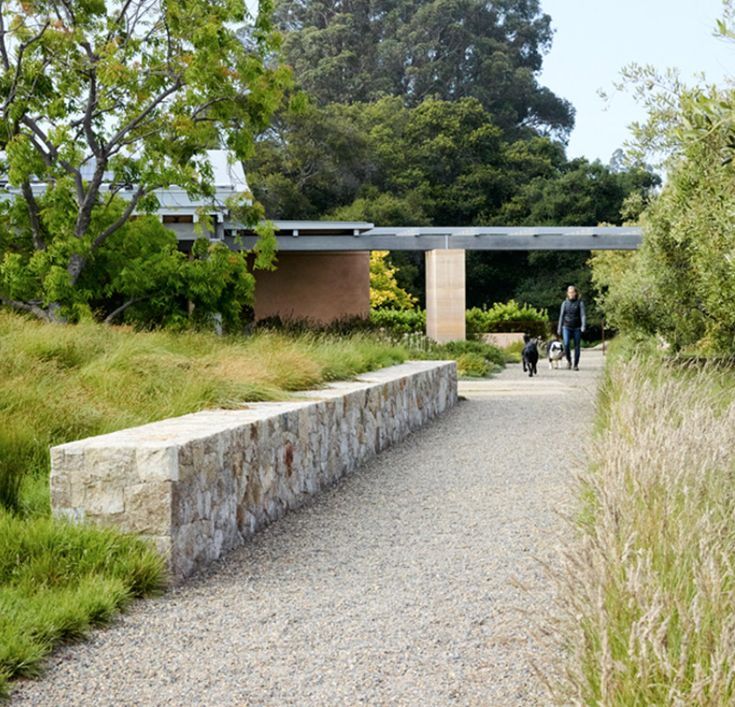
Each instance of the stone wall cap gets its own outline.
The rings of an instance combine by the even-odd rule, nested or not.
[[[361,374],[356,380],[333,382],[323,389],[299,392],[297,398],[289,401],[250,403],[239,409],[213,409],[201,411],[66,443],[51,449],[66,453],[78,453],[87,449],[106,448],[173,448],[195,440],[206,439],[224,431],[237,429],[251,424],[310,407],[321,401],[343,397],[347,393],[368,390],[378,384],[404,379],[416,373],[436,370],[455,365],[454,361],[431,361],[413,361]]]

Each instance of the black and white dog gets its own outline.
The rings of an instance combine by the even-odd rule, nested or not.
[[[526,334],[524,334],[524,347],[521,355],[522,359],[523,371],[528,373],[530,378],[537,373],[537,366],[539,355],[537,344],[537,341]]]
[[[549,369],[557,368],[558,369],[563,358],[564,358],[565,352],[564,346],[562,342],[557,340],[552,340],[547,347],[547,353],[549,365]]]

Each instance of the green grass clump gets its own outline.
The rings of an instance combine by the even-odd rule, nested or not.
[[[458,375],[468,377],[485,377],[491,372],[491,367],[487,360],[481,355],[476,353],[468,352],[459,355],[457,358],[457,369]]]
[[[142,541],[113,531],[68,524],[48,518],[24,518],[7,513],[0,513],[0,695],[7,694],[9,678],[36,675],[42,659],[58,642],[82,638],[92,626],[103,624],[131,599],[160,591],[163,587],[165,573],[162,558]]]
[[[643,704],[722,705],[735,703],[735,396],[735,376],[731,370],[665,364],[657,353],[633,354],[629,349],[613,353],[598,399],[598,428],[589,454],[594,463],[580,480],[580,509],[576,519],[577,538],[566,553],[559,595],[564,610],[563,635],[570,649],[566,680],[559,698],[569,703],[629,705]]]

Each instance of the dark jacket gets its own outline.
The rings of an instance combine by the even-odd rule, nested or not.
[[[560,334],[563,327],[575,329],[577,328],[586,329],[586,316],[584,302],[580,299],[571,300],[565,298],[561,306],[557,330]]]

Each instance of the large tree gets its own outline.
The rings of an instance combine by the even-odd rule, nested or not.
[[[3,171],[23,206],[19,210],[10,198],[1,209],[5,234],[0,271],[0,296],[5,302],[49,318],[67,315],[76,307],[84,307],[102,295],[91,269],[103,262],[116,262],[102,252],[126,226],[134,213],[156,210],[156,190],[177,184],[193,196],[213,196],[212,171],[206,157],[207,148],[226,147],[237,160],[250,156],[255,134],[264,130],[289,81],[287,72],[268,61],[278,41],[269,26],[269,2],[262,2],[259,16],[252,21],[242,0],[38,0],[31,2],[10,0],[0,3],[0,142],[5,157]],[[106,273],[107,281],[142,283],[143,279]],[[236,27],[250,21],[249,42],[237,37]]]
[[[550,48],[552,33],[549,16],[541,12],[539,0],[317,0],[279,0],[276,18],[285,32],[285,59],[292,65],[303,88],[321,103],[369,102],[385,95],[398,95],[409,105],[417,105],[427,97],[454,100],[466,97],[477,98],[504,131],[525,125],[564,136],[573,126],[573,107],[537,82],[544,53]]]

